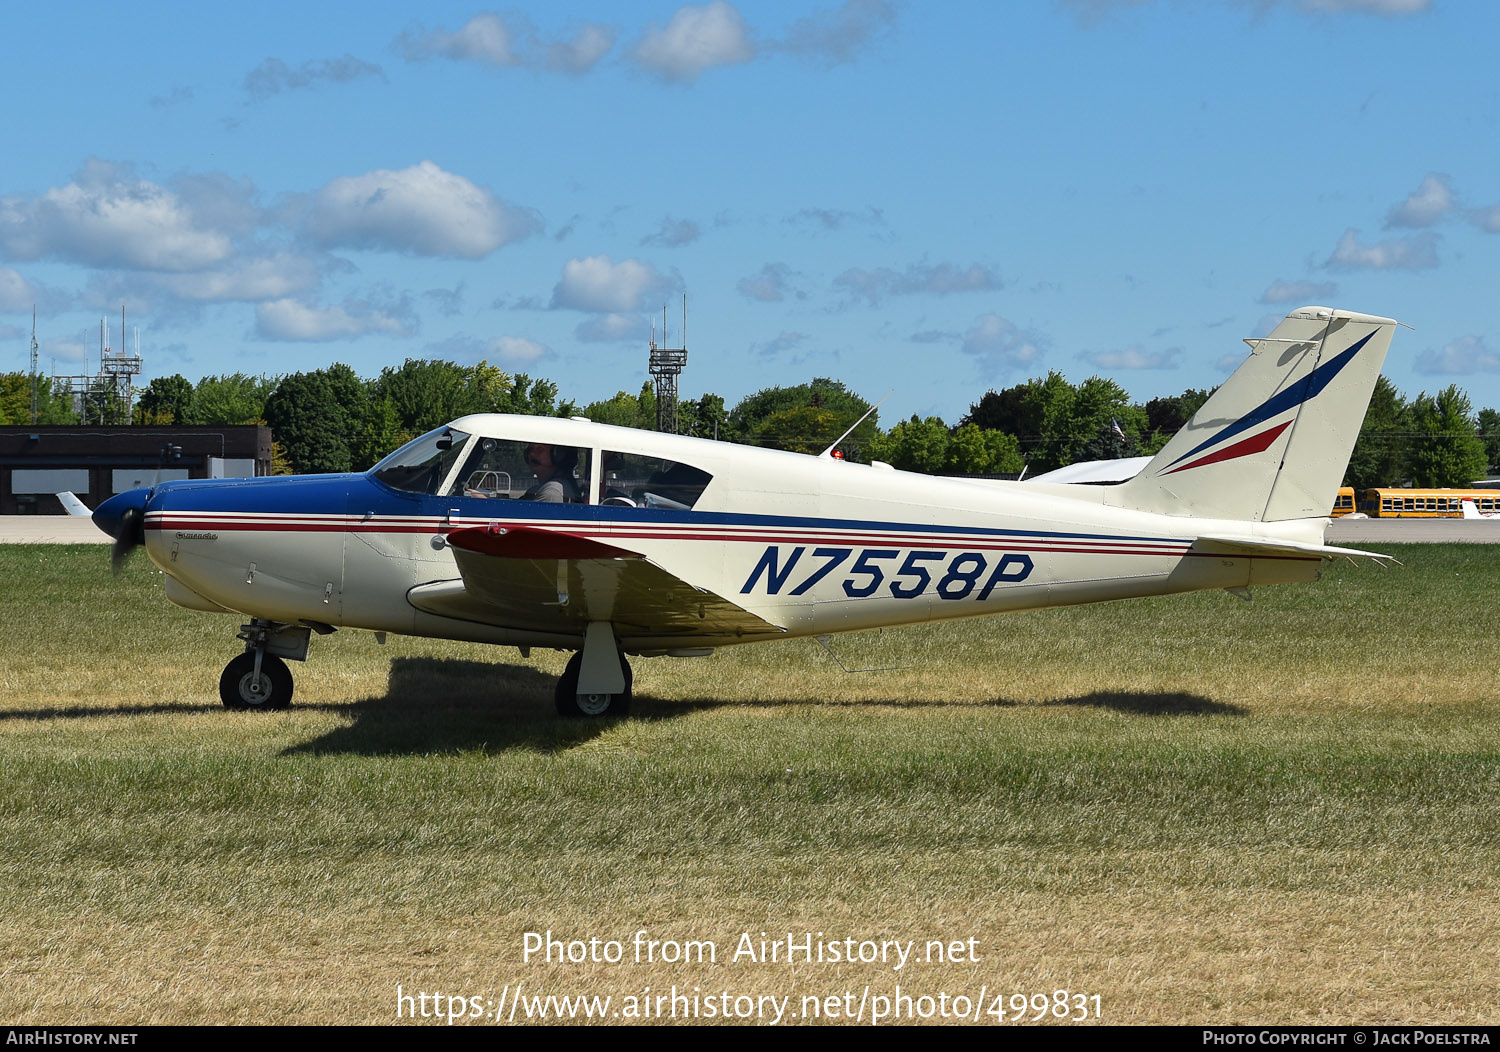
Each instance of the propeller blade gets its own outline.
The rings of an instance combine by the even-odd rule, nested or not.
[[[111,553],[111,563],[112,571],[117,577],[133,549],[144,544],[144,515],[141,509],[132,507],[124,510],[121,514]]]

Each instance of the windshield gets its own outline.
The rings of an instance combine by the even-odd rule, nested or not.
[[[425,494],[436,494],[462,452],[470,436],[465,433],[449,427],[443,427],[423,435],[395,451],[371,469],[371,476],[394,489]]]

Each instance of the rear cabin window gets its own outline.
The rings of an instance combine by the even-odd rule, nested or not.
[[[598,502],[607,506],[688,510],[693,508],[712,478],[709,473],[684,463],[629,453],[605,451],[602,460],[602,474]]]

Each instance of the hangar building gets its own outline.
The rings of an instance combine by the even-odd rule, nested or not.
[[[91,509],[114,494],[172,479],[262,476],[271,473],[271,430],[261,425],[197,427],[119,427],[85,425],[77,426],[0,426],[0,514],[61,514],[64,510],[55,493],[72,490]]]

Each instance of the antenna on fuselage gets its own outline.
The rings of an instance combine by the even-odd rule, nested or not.
[[[818,456],[825,458],[835,459],[832,455],[834,450],[867,418],[876,411],[881,404],[894,392],[894,388],[874,404],[852,425],[837,439]]]

